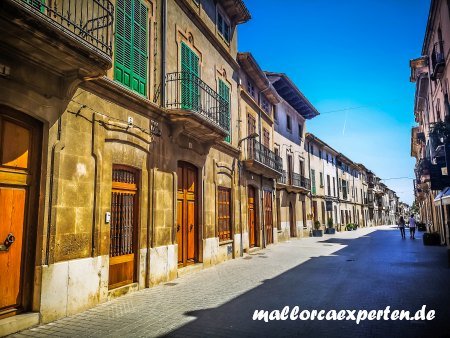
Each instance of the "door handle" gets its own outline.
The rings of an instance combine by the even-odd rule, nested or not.
[[[9,233],[6,238],[3,244],[0,245],[0,251],[9,251],[9,247],[15,242],[15,236],[11,233]]]
[[[190,224],[189,232],[190,231],[192,231],[193,225],[194,224]]]
[[[177,233],[180,229],[180,226],[181,225],[177,224]]]

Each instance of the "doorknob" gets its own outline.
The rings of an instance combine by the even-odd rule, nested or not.
[[[192,231],[193,225],[194,224],[190,224],[189,232],[190,231]]]
[[[9,251],[9,247],[15,242],[15,236],[11,233],[9,233],[6,238],[3,245],[2,243],[0,246],[0,251]]]

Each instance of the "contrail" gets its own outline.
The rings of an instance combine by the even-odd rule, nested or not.
[[[342,133],[344,137],[345,134],[346,125],[347,119],[348,111],[346,111],[346,113],[344,123],[343,132]]]

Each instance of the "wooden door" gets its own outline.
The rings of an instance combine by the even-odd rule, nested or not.
[[[296,229],[294,221],[294,212],[292,204],[293,203],[289,203],[289,213],[290,231],[290,235],[291,237],[295,237],[296,231]]]
[[[256,120],[251,114],[247,114],[247,136],[256,133]],[[255,151],[255,140],[250,138],[247,142],[247,148],[248,156],[253,156]],[[254,157],[249,157],[252,158]]]
[[[139,176],[137,170],[126,166],[114,165],[113,168],[111,206],[110,239],[109,281],[109,288],[111,289],[132,283],[136,281],[138,223],[138,186]]]
[[[264,217],[266,232],[266,244],[272,244],[273,242],[273,222],[272,201],[272,192],[270,191],[264,191],[263,202],[264,200]]]
[[[176,237],[178,246],[178,262],[179,266],[184,266],[198,262],[198,256],[197,244],[198,236],[197,213],[197,168],[189,163],[179,161],[177,170],[178,180],[177,205],[177,225],[176,229],[177,233]]]
[[[249,185],[248,190],[248,215],[249,237],[249,243],[250,247],[254,247],[257,246],[257,236],[256,215],[255,194],[255,189]]]
[[[37,193],[39,189],[39,177],[40,129],[34,121],[26,117],[22,120],[15,119],[22,114],[16,113],[9,115],[0,111],[0,296],[0,318],[15,314],[28,308],[31,302],[32,277],[34,262],[35,229],[37,218]]]

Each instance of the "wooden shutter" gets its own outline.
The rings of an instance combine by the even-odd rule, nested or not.
[[[263,128],[263,143],[265,147],[270,148],[270,135],[269,131],[265,128]]]
[[[116,7],[116,21],[115,44],[115,58],[114,75],[116,80],[125,86],[143,95],[146,95],[147,79],[147,65],[148,53],[147,32],[148,10],[146,6],[138,0],[117,0]]]
[[[183,109],[198,110],[199,106],[199,71],[199,58],[183,41],[181,44],[181,69],[182,73],[181,84],[181,100]]]
[[[230,240],[232,239],[231,224],[231,189],[222,187],[218,187],[218,233],[220,241]]]
[[[226,115],[219,118],[221,125],[224,129],[228,130],[229,134],[225,139],[226,142],[231,142],[231,138],[230,117],[230,91],[229,87],[225,84],[225,82],[219,79],[219,96],[226,102],[226,106],[222,109],[220,110],[221,114],[223,111]]]

